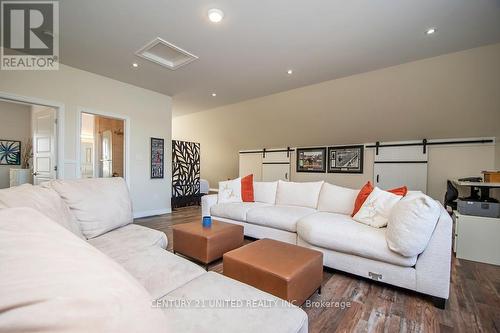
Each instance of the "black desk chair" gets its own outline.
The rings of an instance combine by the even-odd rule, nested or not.
[[[457,202],[458,196],[459,194],[457,189],[452,183],[449,179],[447,182],[447,191],[445,195],[444,202],[444,204],[445,208],[449,207],[453,210],[457,210]]]

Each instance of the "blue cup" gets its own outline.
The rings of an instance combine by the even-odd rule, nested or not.
[[[212,224],[212,221],[211,216],[203,216],[202,223],[203,227],[206,228],[210,228]]]

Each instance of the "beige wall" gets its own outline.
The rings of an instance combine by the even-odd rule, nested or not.
[[[201,163],[202,177],[208,179],[212,187],[216,187],[217,181],[238,175],[238,150],[260,148],[350,144],[368,142],[410,140],[426,138],[430,139],[499,136],[500,112],[500,44],[488,46],[436,57],[326,82],[189,115],[173,118],[173,138],[201,142]],[[372,176],[368,166],[366,175],[337,177],[336,182],[349,186],[358,186]],[[458,169],[456,173],[468,173],[468,168]],[[305,180],[313,176],[304,175],[299,178]],[[372,158],[368,151],[366,159]],[[442,181],[435,186],[442,187]],[[492,160],[489,156],[485,164]],[[437,194],[440,190],[432,190]]]
[[[91,73],[67,66],[61,65],[59,71],[1,71],[0,76],[0,91],[19,95],[33,97],[64,103],[65,107],[65,149],[64,153],[65,163],[64,167],[65,177],[76,177],[76,148],[79,143],[79,134],[76,128],[77,112],[79,108],[101,111],[118,115],[129,117],[130,121],[130,187],[135,213],[146,214],[162,213],[170,210],[171,184],[171,165],[170,161],[171,151],[170,145],[166,144],[165,157],[165,179],[150,179],[150,137],[157,137],[164,138],[167,143],[171,140],[171,97],[164,95]]]
[[[26,142],[30,138],[31,128],[31,106],[0,101],[0,140],[14,140],[21,141],[21,148],[24,149]],[[9,187],[10,183],[10,168],[20,168],[20,166],[12,166],[0,165],[0,189]]]

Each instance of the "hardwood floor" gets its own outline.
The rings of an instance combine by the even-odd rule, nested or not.
[[[445,310],[437,309],[427,297],[401,289],[367,280],[341,272],[325,269],[323,274],[322,295],[315,294],[308,300],[312,302],[332,302],[327,306],[303,306],[309,317],[309,332],[500,332],[500,266],[484,264],[453,258],[450,297]],[[166,232],[169,239],[168,249],[171,250],[172,242],[172,225],[200,220],[201,212],[200,207],[189,207],[180,209],[171,214],[136,220],[136,223]],[[211,271],[222,272],[222,260],[209,267]]]

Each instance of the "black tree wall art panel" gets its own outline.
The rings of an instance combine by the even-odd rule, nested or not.
[[[172,140],[172,207],[178,207],[193,204],[198,204],[201,196],[200,191],[200,143]]]

